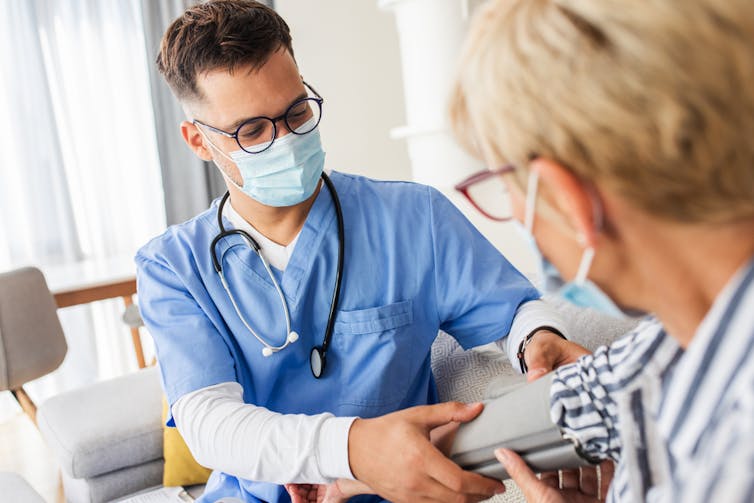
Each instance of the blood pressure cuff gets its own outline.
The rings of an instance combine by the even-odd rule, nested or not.
[[[533,382],[514,387],[496,398],[485,402],[485,409],[476,419],[460,426],[450,453],[451,459],[465,470],[472,471],[491,478],[502,480],[511,478],[494,456],[494,450],[503,447],[517,452],[535,472],[574,468],[592,464],[582,456],[576,439],[566,438],[550,418],[550,390],[553,377],[552,373]]]

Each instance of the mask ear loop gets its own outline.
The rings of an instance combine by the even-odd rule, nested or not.
[[[586,279],[596,253],[594,246],[587,246],[584,251],[577,273],[574,279],[574,283],[581,286],[586,282]],[[598,231],[602,229],[604,222],[604,213],[602,210],[602,205],[592,185],[588,185],[587,189],[592,203],[592,218],[595,227]]]
[[[532,170],[529,175],[527,187],[527,194],[525,212],[525,227],[529,233],[533,235],[533,229],[536,204],[536,195],[538,188],[539,175],[536,171]],[[579,285],[583,285],[590,269],[595,255],[595,251],[594,247],[590,246],[584,249],[574,283]],[[601,228],[603,220],[602,212],[599,210],[595,194],[590,190],[591,197],[594,203],[593,210],[593,219],[596,227]]]
[[[235,164],[235,162],[232,158],[213,143],[201,128],[198,124],[197,129],[210,146],[229,161]],[[239,190],[243,190],[241,186],[233,180],[217,162],[213,157],[212,161],[219,171],[221,175],[225,180],[229,182],[235,187]]]
[[[574,279],[574,283],[580,286],[584,285],[588,273],[590,269],[595,255],[595,248],[590,246],[585,249],[580,262],[579,268],[576,275]]]
[[[227,154],[214,144],[198,124],[196,124],[197,129],[205,140],[206,140],[208,144],[224,157],[231,162],[235,163],[235,161]]]

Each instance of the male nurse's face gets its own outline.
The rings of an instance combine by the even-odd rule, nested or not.
[[[191,106],[194,117],[202,122],[227,132],[234,133],[242,123],[249,119],[262,116],[277,117],[285,113],[289,106],[298,99],[306,97],[306,91],[297,66],[291,54],[285,48],[281,48],[270,56],[267,62],[256,70],[246,67],[237,68],[232,73],[224,69],[211,71],[197,77],[197,85],[204,98],[200,103],[196,103]],[[206,160],[214,159],[239,186],[243,183],[235,164],[212,150],[195,125],[184,123],[185,131],[184,136],[189,144],[199,156]],[[223,150],[227,154],[239,150],[238,143],[233,139],[205,129],[205,133],[216,147]],[[283,120],[276,123],[278,138],[289,133]]]

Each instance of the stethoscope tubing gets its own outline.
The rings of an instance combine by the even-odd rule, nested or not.
[[[335,208],[339,239],[338,262],[336,271],[335,286],[331,301],[330,312],[328,316],[328,321],[321,350],[324,354],[328,350],[334,328],[335,319],[335,315],[340,299],[342,273],[343,273],[345,249],[345,239],[344,222],[342,210],[338,195],[332,182],[324,172],[322,178],[331,194]]]
[[[261,247],[251,235],[240,229],[225,229],[222,219],[223,208],[231,193],[226,192],[219,204],[217,214],[218,227],[220,231],[211,242],[210,249],[213,265],[237,315],[247,330],[265,347],[263,352],[266,356],[284,349],[298,338],[298,334],[292,333],[290,315],[285,297],[280,286],[275,278],[268,262],[261,253]],[[222,268],[222,256],[218,258],[216,250],[217,244],[223,239],[233,235],[240,235],[255,252],[259,257],[277,292],[283,307],[286,323],[286,339],[283,345],[274,346],[261,337],[251,326],[243,315],[229,287]],[[336,189],[327,174],[322,173],[321,177],[330,192],[336,212],[338,232],[338,259],[335,280],[324,338],[321,345],[313,347],[310,357],[310,367],[315,378],[320,378],[324,372],[326,360],[326,356],[332,337],[337,309],[339,304],[344,266],[345,240],[344,222],[342,209]]]

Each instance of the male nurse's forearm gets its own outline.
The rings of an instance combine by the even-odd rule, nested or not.
[[[328,484],[339,478],[353,478],[348,464],[348,438],[351,424],[355,418],[343,418],[324,413],[316,416],[279,414],[243,402],[243,388],[237,383],[224,383],[206,388],[182,396],[171,408],[177,426],[194,456],[200,464],[244,479],[282,484],[287,483]]]

